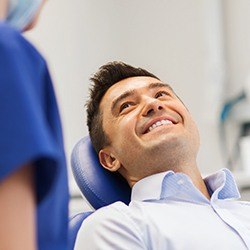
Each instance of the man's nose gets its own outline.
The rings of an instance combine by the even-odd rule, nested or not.
[[[152,116],[153,115],[164,108],[162,103],[160,103],[162,102],[156,99],[145,100],[145,105],[143,109],[142,115],[146,117],[148,116]]]

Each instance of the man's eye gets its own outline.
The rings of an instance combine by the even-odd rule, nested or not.
[[[169,94],[165,91],[159,91],[161,92],[157,92],[155,96],[155,98],[157,98],[168,95]]]
[[[133,104],[131,103],[130,103],[126,102],[128,103],[123,103],[120,108],[120,112],[121,112],[125,109],[131,106]]]

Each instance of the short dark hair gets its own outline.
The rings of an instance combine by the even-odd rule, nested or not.
[[[144,69],[140,68],[136,68],[130,65],[126,64],[122,62],[114,61],[115,62],[110,62],[100,67],[98,71],[89,79],[92,83],[90,90],[90,94],[89,99],[86,104],[87,110],[87,124],[89,132],[90,137],[94,148],[97,153],[104,147],[110,144],[109,137],[105,134],[102,123],[102,114],[99,108],[102,98],[110,87],[116,83],[124,79],[131,77],[143,76],[157,78],[155,79],[161,80],[153,74]]]

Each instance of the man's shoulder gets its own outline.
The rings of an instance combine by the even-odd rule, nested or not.
[[[122,202],[116,202],[112,204],[101,208],[96,211],[87,218],[83,223],[83,231],[90,230],[94,229],[94,231],[98,231],[103,229],[112,231],[115,227],[118,231],[121,230],[137,232],[139,235],[144,230],[145,224],[143,212],[138,208],[134,206],[128,205]]]
[[[88,217],[84,222],[84,227],[89,228],[106,228],[112,225],[114,225],[126,228],[131,227],[136,228],[141,227],[141,223],[139,223],[140,219],[136,218],[138,217],[137,213],[134,213],[134,210],[130,208],[131,207],[127,205],[122,202],[116,202],[112,204],[101,208],[97,210],[89,216]]]
[[[83,245],[85,249],[118,249],[118,246],[128,244],[132,244],[133,246],[144,245],[144,231],[142,227],[135,221],[130,212],[131,208],[125,204],[121,202],[117,202],[99,209],[86,218],[83,222],[77,234],[76,245],[75,243],[76,249],[82,249]],[[135,249],[132,247],[128,247],[128,249]]]
[[[130,214],[130,210],[128,206],[122,202],[116,202],[101,208],[97,210],[92,214],[85,220],[91,220],[92,222],[94,221],[98,223],[99,222],[103,222],[106,220],[121,220],[119,219],[125,215],[123,214]]]

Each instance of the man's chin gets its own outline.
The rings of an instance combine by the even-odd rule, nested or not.
[[[147,142],[150,143],[158,144],[159,143],[172,143],[174,141],[178,140],[178,137],[180,137],[180,135],[178,135],[178,133],[171,131],[157,130],[159,131],[153,131],[143,135],[142,140]]]
[[[162,135],[149,139],[151,140],[144,141],[145,143],[145,145],[148,150],[155,151],[155,150],[163,152],[168,152],[180,147],[182,144],[183,143],[179,136],[176,136],[178,135],[171,133],[167,133],[169,134],[160,134]]]

